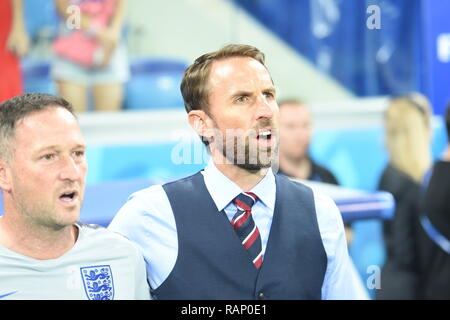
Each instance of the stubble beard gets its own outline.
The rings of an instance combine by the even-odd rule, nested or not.
[[[33,228],[52,231],[59,231],[72,225],[79,219],[80,211],[80,207],[71,208],[70,212],[59,212],[56,203],[50,203],[50,201],[46,202],[41,200],[37,201],[30,201],[29,197],[27,196],[28,192],[19,192],[16,196],[16,208],[28,225]],[[73,222],[66,218],[75,214],[77,217]],[[82,193],[79,193],[80,199],[83,197]],[[78,212],[74,214],[73,209]]]
[[[242,130],[226,130],[225,135],[220,132],[216,124],[216,132],[215,136],[216,144],[216,148],[227,161],[232,164],[251,173],[255,173],[271,167],[278,153],[278,144],[276,140],[276,135],[272,134],[273,144],[274,147],[260,148],[256,138],[259,128],[263,128],[268,126],[272,127],[272,130],[275,130],[271,121],[269,120],[263,122],[246,132]]]

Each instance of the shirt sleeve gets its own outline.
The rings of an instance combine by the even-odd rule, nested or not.
[[[150,289],[147,279],[146,272],[145,262],[139,248],[135,246],[136,251],[135,258],[135,300],[151,300]]]
[[[178,252],[178,243],[175,220],[171,208],[170,203],[165,192],[161,186],[157,185],[134,193],[119,211],[107,228],[124,236],[136,244],[144,258],[148,282],[152,289],[156,289],[168,276],[172,270],[175,264]]]
[[[323,243],[327,256],[327,267],[322,288],[322,299],[327,300],[365,300],[369,299],[367,290],[364,287],[360,277],[349,255],[345,235],[345,231],[343,221],[339,210],[332,199],[318,192],[314,192],[316,210],[319,227]]]

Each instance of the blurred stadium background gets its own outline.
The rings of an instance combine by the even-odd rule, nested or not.
[[[181,139],[196,139],[188,126],[179,87],[184,69],[200,54],[215,50],[227,43],[237,42],[254,45],[266,53],[266,59],[280,97],[295,97],[307,102],[314,115],[314,136],[311,148],[312,156],[334,172],[342,186],[367,191],[375,191],[381,171],[387,162],[383,133],[383,111],[387,103],[387,96],[416,91],[426,94],[431,100],[435,116],[433,122],[433,156],[438,158],[447,143],[441,116],[446,104],[450,99],[450,23],[445,13],[450,12],[450,0],[441,0],[436,8],[434,0],[223,0],[128,0],[127,24],[124,33],[128,46],[132,77],[126,86],[126,96],[122,111],[115,113],[85,113],[78,116],[88,143],[88,187],[102,186],[101,192],[87,194],[87,199],[99,204],[94,208],[112,216],[130,193],[149,184],[172,180],[195,172],[203,167],[206,159],[201,159],[195,163],[177,163],[173,158]],[[57,32],[59,22],[52,0],[25,0],[27,29],[32,37],[32,50],[22,62],[26,91],[56,93],[49,71],[52,58],[51,43]],[[349,250],[364,281],[368,277],[367,266],[383,265],[385,254],[381,231],[381,220],[368,219],[354,222],[354,240]],[[372,13],[367,10],[372,5],[378,6],[381,13],[380,29],[369,29],[367,22]],[[85,206],[82,217],[89,221],[89,212]],[[119,186],[122,193],[116,195],[113,186]]]

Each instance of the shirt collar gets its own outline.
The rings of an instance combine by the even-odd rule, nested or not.
[[[210,160],[206,168],[202,172],[207,189],[211,196],[219,211],[221,211],[237,196],[242,192],[240,187],[218,170],[212,160]],[[276,189],[275,178],[271,168],[261,181],[249,191],[257,195],[257,196],[269,209],[274,210]]]

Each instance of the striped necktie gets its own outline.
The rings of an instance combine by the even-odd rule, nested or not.
[[[251,208],[258,199],[255,194],[249,192],[245,192],[238,195],[232,202],[237,206],[237,212],[231,221],[231,223],[241,242],[244,248],[249,254],[251,260],[257,269],[261,268],[262,260],[262,247],[260,234],[252,216]]]

